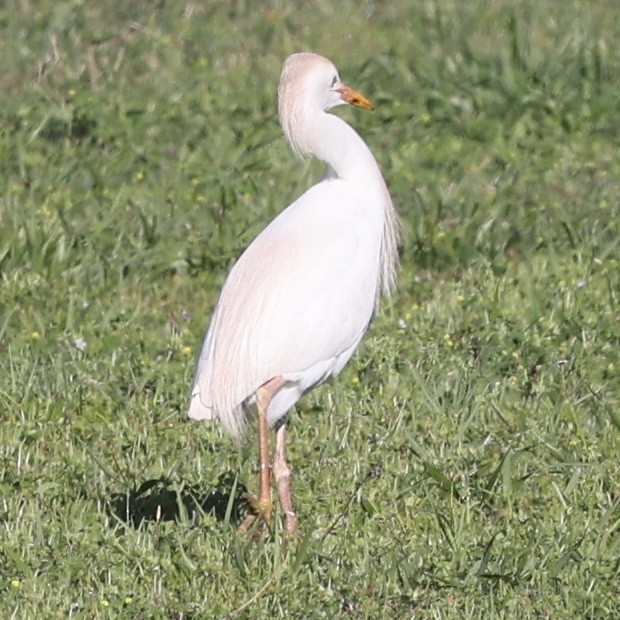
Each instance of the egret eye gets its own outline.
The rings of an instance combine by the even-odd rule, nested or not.
[[[334,76],[331,83],[331,88],[335,87],[338,82],[338,77],[336,76]]]

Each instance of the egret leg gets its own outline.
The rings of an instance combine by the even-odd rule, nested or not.
[[[278,491],[281,508],[284,515],[284,525],[286,533],[294,533],[297,529],[297,519],[292,498],[290,482],[291,480],[291,471],[286,460],[286,425],[282,424],[278,430],[276,436],[276,448],[273,467]]]
[[[267,410],[271,397],[265,389],[266,386],[262,386],[257,393],[259,445],[259,492],[256,507],[258,514],[269,524],[272,510],[271,484],[270,480],[271,472],[271,467],[269,461],[269,430],[267,416]]]
[[[269,461],[269,429],[267,415],[269,405],[273,397],[286,381],[280,376],[273,378],[261,386],[256,393],[256,402],[258,417],[259,463],[259,492],[257,500],[249,495],[246,496],[254,512],[242,525],[242,530],[246,530],[259,516],[266,523],[270,522],[273,504],[271,494],[271,467]]]

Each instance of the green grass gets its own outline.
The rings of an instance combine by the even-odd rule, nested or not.
[[[203,618],[236,616],[244,618],[620,618],[620,223],[620,28],[616,0],[375,2],[257,3],[97,3],[43,0],[0,7],[0,616],[4,618]],[[240,451],[214,426],[202,426],[184,417],[195,357],[222,281],[236,256],[268,221],[318,177],[321,166],[294,161],[277,125],[275,89],[285,55],[310,48],[334,59],[344,79],[374,100],[377,112],[338,111],[360,130],[379,160],[404,224],[399,292],[376,320],[362,347],[341,378],[306,396],[291,419],[290,454],[301,524],[300,541],[286,545],[278,529],[261,544],[249,541],[235,529],[245,510],[241,492],[257,488],[254,441]]]

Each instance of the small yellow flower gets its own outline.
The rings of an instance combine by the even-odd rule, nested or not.
[[[459,302],[463,302],[465,300],[465,296],[461,294],[459,294],[456,296],[456,300]]]
[[[125,596],[124,603],[127,605],[131,604],[133,601],[133,597],[129,596],[127,596],[126,598]]]
[[[16,589],[20,588],[21,587],[21,583],[20,580],[14,579],[10,581],[10,584],[11,588]]]
[[[34,340],[40,340],[41,338],[41,334],[37,331],[33,331],[31,334],[31,339]]]
[[[188,346],[183,346],[181,349],[181,354],[185,356],[187,356],[191,354],[192,352],[192,348]]]
[[[355,384],[359,384],[360,382],[360,380],[358,376],[356,376],[352,378],[352,383]]]
[[[139,182],[140,181],[144,180],[145,176],[145,175],[144,171],[140,170],[141,171],[136,172],[134,176],[134,180]]]
[[[48,217],[51,215],[51,210],[47,201],[46,201],[39,207],[39,211],[43,216]]]
[[[108,601],[104,599],[105,600],[101,600],[100,603],[102,607],[109,607],[109,603]]]

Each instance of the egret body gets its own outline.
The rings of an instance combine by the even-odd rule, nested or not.
[[[299,156],[315,156],[328,166],[323,179],[281,212],[252,242],[232,268],[223,287],[206,334],[194,380],[188,416],[200,420],[216,419],[231,436],[239,440],[250,417],[258,415],[260,459],[260,490],[257,505],[263,516],[271,513],[270,470],[268,448],[268,426],[277,426],[276,447],[273,467],[287,532],[298,527],[290,491],[290,474],[285,455],[286,414],[305,393],[341,371],[358,346],[369,325],[382,293],[388,296],[393,287],[397,265],[398,219],[378,164],[364,141],[348,123],[327,111],[345,103],[372,110],[369,100],[342,83],[335,67],[327,58],[311,53],[298,53],[286,58],[278,90],[279,119],[288,142]]]

